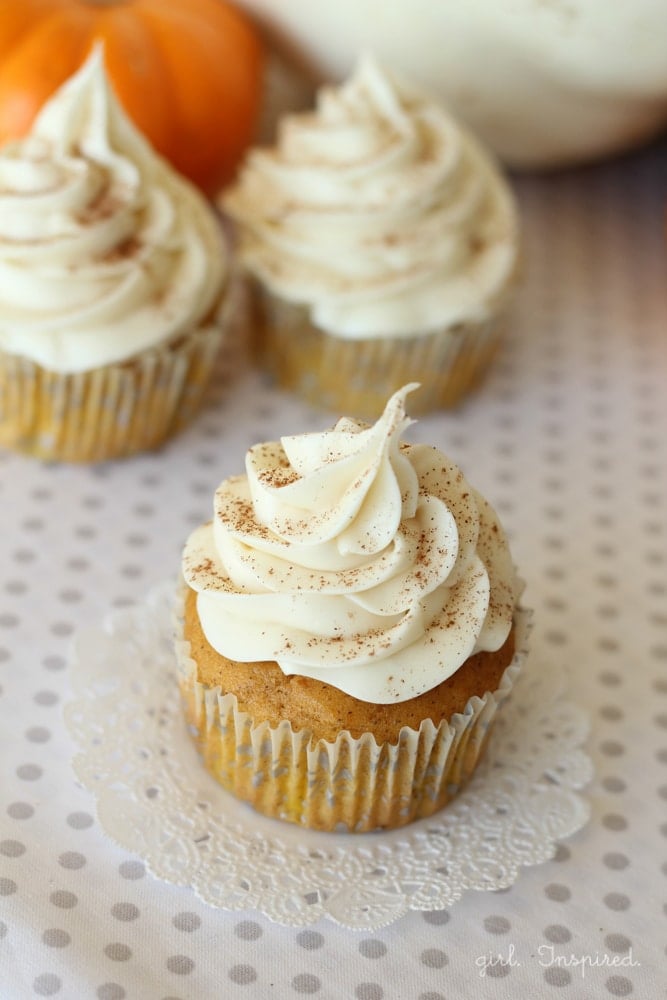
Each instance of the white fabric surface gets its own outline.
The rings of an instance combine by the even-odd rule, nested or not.
[[[226,475],[240,470],[244,450],[254,442],[329,424],[332,419],[264,386],[260,375],[247,371],[214,388],[198,424],[160,453],[96,468],[54,466],[0,453],[0,995],[5,1000],[52,996],[69,1000],[191,1000],[312,996],[320,1000],[461,1000],[465,998],[658,997],[664,980],[665,836],[667,832],[667,293],[665,220],[667,151],[665,143],[619,161],[556,175],[516,179],[525,228],[525,273],[510,340],[481,391],[458,412],[421,419],[413,434],[448,451],[501,513],[527,586],[526,603],[536,610],[531,656],[546,669],[556,661],[572,665],[572,697],[591,713],[593,726],[589,749],[596,763],[591,822],[560,848],[555,860],[525,870],[509,891],[467,894],[448,911],[410,915],[375,933],[351,932],[326,922],[301,931],[272,924],[258,913],[231,914],[205,907],[189,889],[165,885],[146,873],[140,861],[111,844],[94,820],[92,795],[76,783],[69,761],[75,748],[62,721],[62,705],[71,696],[65,657],[76,626],[101,620],[110,608],[141,600],[152,585],[173,573],[189,529],[209,516],[213,488]]]

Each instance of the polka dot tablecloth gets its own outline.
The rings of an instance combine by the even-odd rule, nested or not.
[[[525,271],[510,338],[481,391],[458,412],[423,418],[414,434],[447,450],[495,505],[507,526],[535,616],[531,658],[540,669],[569,664],[571,697],[590,712],[596,777],[589,790],[593,818],[546,863],[526,869],[508,891],[466,894],[451,910],[411,914],[375,933],[353,932],[327,921],[299,931],[271,923],[258,912],[230,913],[205,907],[190,890],[163,884],[147,873],[141,860],[115,847],[96,823],[93,796],[76,782],[69,762],[75,749],[61,711],[71,694],[67,666],[69,643],[79,624],[101,621],[109,610],[140,601],[151,587],[175,572],[184,537],[210,513],[213,489],[223,477],[239,470],[247,446],[283,433],[326,427],[332,419],[266,386],[258,374],[244,367],[214,388],[196,425],[160,453],[90,469],[46,464],[0,453],[0,997],[4,1000],[54,996],[63,1000],[208,1000],[212,998],[352,998],[356,1000],[437,1000],[664,996],[667,866],[667,292],[665,225],[667,148],[665,143],[615,162],[549,176],[515,178],[525,223]]]

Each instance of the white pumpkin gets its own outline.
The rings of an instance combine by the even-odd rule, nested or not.
[[[659,131],[667,122],[667,0],[414,0],[251,0],[239,0],[276,38],[323,77],[339,81],[350,73],[361,49],[372,50],[379,59],[441,97],[458,117],[467,122],[509,165],[526,168],[561,166],[601,157],[633,147]]]

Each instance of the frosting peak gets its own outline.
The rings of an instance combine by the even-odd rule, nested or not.
[[[353,77],[341,87],[321,90],[315,111],[285,117],[275,148],[254,150],[223,204],[240,225],[242,255],[248,267],[280,297],[309,307],[314,323],[333,334],[347,338],[426,333],[453,323],[486,320],[501,306],[516,265],[518,237],[516,211],[510,189],[489,155],[440,105],[384,72],[369,55],[361,60]]]
[[[226,267],[220,232],[214,214],[202,195],[155,153],[124,112],[106,80],[101,48],[97,47],[81,69],[44,105],[28,136],[0,149],[0,347],[9,353],[25,356],[51,370],[72,373],[123,360],[199,325],[211,312],[221,291]]]
[[[296,673],[322,680],[362,700],[380,703],[408,700],[432,688],[452,674],[472,652],[499,648],[508,635],[519,590],[505,537],[492,508],[468,484],[460,470],[435,448],[401,443],[401,434],[411,422],[405,412],[405,397],[416,385],[407,385],[390,399],[381,418],[371,427],[343,418],[329,431],[289,437],[250,449],[246,461],[246,475],[226,479],[216,491],[213,522],[196,529],[186,544],[182,565],[187,584],[198,592],[198,612],[206,638],[223,655],[242,662],[276,660],[286,674]]]

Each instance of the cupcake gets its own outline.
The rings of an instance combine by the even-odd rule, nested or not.
[[[490,505],[470,486],[459,469],[437,448],[401,442],[401,433],[411,423],[404,410],[410,384],[393,395],[375,425],[343,418],[329,431],[287,437],[249,449],[245,474],[227,479],[216,490],[213,521],[196,528],[184,547],[182,608],[176,619],[179,683],[188,721],[205,766],[224,788],[265,814],[318,830],[366,831],[398,827],[439,810],[466,784],[482,755],[498,708],[510,690],[525,651],[527,615],[518,605],[521,588],[502,528]]]
[[[123,456],[158,446],[191,418],[201,399],[223,336],[222,314],[228,275],[227,255],[217,215],[201,194],[156,154],[127,117],[106,81],[101,50],[96,48],[83,67],[44,106],[27,137],[0,149],[0,445],[48,459],[89,462]]]
[[[320,91],[315,111],[287,116],[280,124],[276,147],[250,151],[236,184],[225,195],[222,205],[237,226],[240,258],[252,290],[253,318],[258,356],[282,386],[334,411],[377,418],[388,396],[410,379],[421,383],[417,412],[455,405],[478,383],[499,342],[505,309],[517,280],[518,216],[511,190],[488,152],[438,104],[381,69],[371,57],[365,57],[348,83]]]

